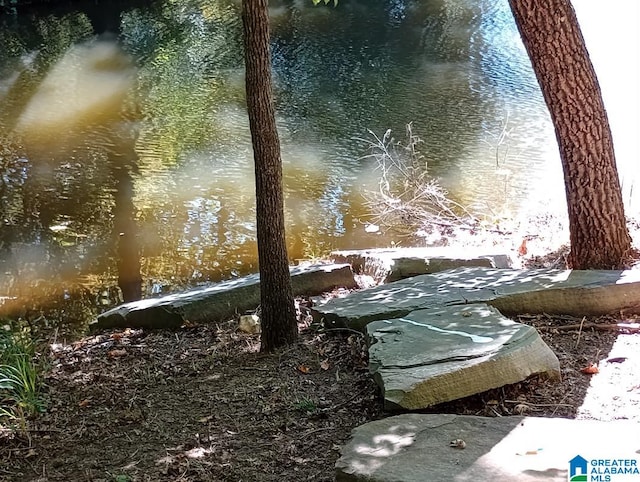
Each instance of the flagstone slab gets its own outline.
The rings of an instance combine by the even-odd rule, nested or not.
[[[384,248],[360,250],[345,250],[331,252],[331,258],[336,263],[350,263],[355,273],[371,276],[379,283],[387,283],[423,274],[429,274],[461,267],[512,268],[511,258],[504,254],[490,254],[477,250],[466,250],[462,251],[458,248],[446,247],[429,248],[425,247],[409,247],[407,248]]]
[[[616,271],[592,270],[588,271],[539,269],[521,270],[479,268],[460,268],[433,274],[413,277],[353,293],[346,297],[334,299],[324,303],[320,300],[313,310],[316,320],[323,320],[327,326],[346,327],[363,331],[371,321],[401,317],[415,310],[427,308],[435,305],[452,306],[476,303],[486,303],[495,307],[505,315],[527,313],[567,314],[577,316],[606,314],[622,310],[640,311],[640,270]]]
[[[248,276],[158,298],[146,299],[121,305],[101,314],[89,328],[95,330],[118,327],[153,328],[176,328],[189,323],[200,323],[230,320],[234,315],[257,307],[260,303],[260,278],[258,273]],[[321,264],[290,267],[293,295],[317,295],[341,287],[352,289],[357,287],[350,264]]]
[[[523,380],[534,374],[543,373],[559,380],[560,370],[558,359],[533,327],[512,321],[501,314],[496,309],[485,304],[476,304],[463,307],[438,307],[413,311],[406,316],[393,319],[373,322],[366,327],[369,340],[369,369],[382,390],[385,410],[401,409],[416,410],[464,397]]]
[[[572,476],[583,470],[588,477],[573,480],[640,480],[639,473],[606,478],[606,469],[610,474],[614,463],[632,472],[635,467],[640,467],[640,423],[631,421],[603,421],[525,417],[517,416],[492,418],[446,414],[403,414],[364,424],[353,430],[351,440],[341,449],[341,456],[336,465],[336,481],[341,482],[472,482],[484,481],[501,482],[537,482],[541,481],[566,482]],[[451,441],[464,441],[464,448],[455,448],[462,444]]]

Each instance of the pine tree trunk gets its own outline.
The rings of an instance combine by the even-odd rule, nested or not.
[[[569,262],[573,269],[620,269],[631,250],[631,239],[627,228],[621,191],[616,165],[611,132],[600,89],[577,19],[570,0],[509,0],[522,39],[530,58],[553,122],[559,147],[563,169],[570,227],[571,250]]]
[[[269,352],[278,347],[293,343],[298,334],[285,239],[282,167],[279,140],[276,127],[272,88],[269,43],[268,0],[243,0],[243,21],[245,37],[246,88],[247,104],[254,154],[256,186],[258,255],[261,283],[261,351]]]

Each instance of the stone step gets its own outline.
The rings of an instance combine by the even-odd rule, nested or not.
[[[564,482],[581,473],[587,476],[570,480],[608,481],[640,480],[640,423],[622,420],[608,422],[554,418],[541,418],[516,416],[492,418],[446,414],[403,414],[364,424],[353,430],[351,439],[342,449],[340,458],[336,464],[336,481],[341,482],[365,481],[370,482],[461,482],[480,481],[503,482],[537,482],[541,481]],[[614,470],[626,470],[628,475],[612,475]]]
[[[510,257],[504,254],[491,254],[478,250],[468,250],[464,251],[459,248],[449,247],[409,247],[405,248],[383,248],[360,250],[349,250],[335,251],[331,253],[331,259],[336,263],[349,263],[357,274],[369,275],[378,283],[387,283],[423,274],[429,274],[461,267],[512,268],[512,263]]]
[[[203,323],[229,320],[237,313],[241,313],[256,308],[260,303],[260,284],[259,273],[248,276],[157,298],[146,299],[121,305],[99,315],[94,323],[90,326],[90,330],[131,327],[138,328],[176,328],[188,323]],[[319,264],[313,265],[290,267],[294,295],[317,295],[340,287],[353,289],[357,287],[350,264]]]
[[[323,303],[319,300],[313,311],[315,318],[330,326],[346,327],[362,331],[369,322],[400,317],[416,310],[430,307],[434,305],[453,306],[475,303],[488,303],[506,315],[529,313],[565,314],[578,316],[606,314],[623,310],[640,311],[640,270],[616,271],[593,270],[589,271],[540,269],[518,270],[483,268],[459,268],[434,274],[417,276],[353,293],[346,297],[334,299]]]
[[[413,311],[404,317],[370,323],[367,327],[370,346],[369,351],[369,368],[377,383],[382,388],[385,410],[417,410],[521,381],[534,374],[544,373],[554,379],[560,379],[560,366],[556,356],[540,337],[535,328],[510,320],[486,304],[475,304],[464,307],[438,307]]]
[[[546,373],[553,378],[559,376],[559,361],[533,328],[509,320],[503,315],[533,313],[584,315],[599,315],[622,310],[637,311],[640,306],[640,271],[599,271],[517,270],[482,268],[459,268],[430,275],[422,275],[356,292],[313,307],[314,317],[330,327],[345,327],[366,332],[369,340],[370,370],[384,394],[385,408],[390,409],[420,409],[521,381],[533,374]]]

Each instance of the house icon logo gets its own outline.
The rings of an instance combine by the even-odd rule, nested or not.
[[[588,460],[577,454],[574,458],[569,461],[569,482],[579,482],[588,480]]]

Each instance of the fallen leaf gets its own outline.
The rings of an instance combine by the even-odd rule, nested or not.
[[[466,443],[464,440],[460,439],[455,439],[450,442],[449,445],[451,447],[459,449],[463,449],[466,448]]]
[[[327,359],[326,359],[320,363],[320,367],[324,370],[326,371],[327,370],[330,368],[329,360]]]
[[[525,237],[522,242],[519,248],[518,249],[518,254],[522,256],[526,255],[528,252],[527,245],[527,241]]]
[[[606,360],[609,363],[621,363],[627,360],[627,357],[614,357]]]
[[[206,449],[202,447],[196,447],[184,452],[185,456],[189,458],[196,459],[202,458],[212,451],[212,449]]]
[[[309,372],[309,368],[304,365],[299,365],[297,368],[297,370],[304,374],[308,374]]]
[[[87,407],[90,403],[90,399],[88,398],[83,400],[78,403],[79,407],[83,408]]]
[[[121,357],[126,355],[127,353],[128,352],[124,349],[115,349],[108,352],[107,351],[107,356],[113,358]]]
[[[520,456],[537,455],[544,450],[541,448],[536,449],[528,450],[524,452],[516,452],[516,455]]]
[[[580,370],[582,373],[589,374],[595,374],[599,373],[599,371],[598,366],[594,364],[590,364],[589,366],[585,367]]]
[[[176,458],[170,455],[167,455],[167,456],[160,458],[157,461],[156,459],[155,465],[160,465],[164,464],[169,465],[173,463],[174,463],[175,459]]]

